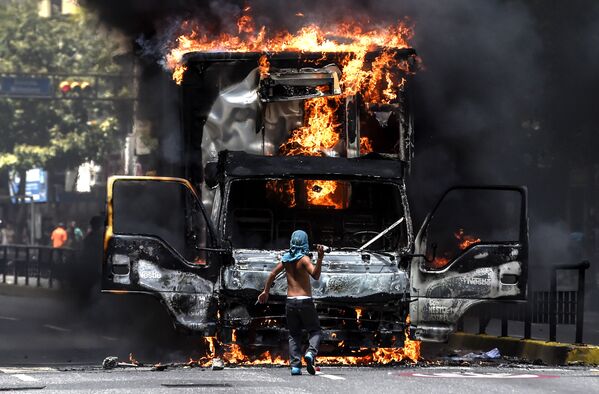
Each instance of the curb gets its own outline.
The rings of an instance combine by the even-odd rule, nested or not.
[[[451,335],[448,343],[450,347],[457,348],[475,350],[488,350],[494,348],[498,348],[502,355],[506,355],[523,359],[533,362],[539,360],[548,365],[587,364],[599,365],[599,346],[562,343],[531,339],[523,339],[511,337],[500,337],[482,334],[455,333]]]

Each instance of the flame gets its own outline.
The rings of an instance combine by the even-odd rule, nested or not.
[[[363,312],[361,308],[355,308],[356,316],[357,321],[359,321],[361,317]]]
[[[431,268],[439,269],[444,267],[449,263],[450,259],[446,257],[442,257],[438,256],[434,258],[434,259],[430,264]]]
[[[302,126],[292,131],[288,140],[279,147],[279,151],[282,155],[289,156],[299,155],[312,156],[320,156],[324,155],[326,151],[332,149],[339,141],[340,137],[337,129],[341,125],[336,121],[335,112],[337,108],[337,100],[324,97],[320,97],[304,101],[304,116],[307,126]]]
[[[225,32],[218,34],[210,34],[203,24],[198,21],[185,20],[179,29],[185,33],[178,36],[165,58],[165,63],[169,69],[173,71],[173,79],[179,83],[181,79],[175,79],[175,75],[182,76],[182,56],[190,52],[257,52],[270,53],[287,51],[310,52],[331,52],[347,54],[341,62],[343,70],[342,83],[346,95],[354,95],[366,87],[372,89],[381,81],[385,81],[388,85],[391,77],[390,70],[394,67],[407,70],[403,62],[398,62],[393,55],[391,49],[407,48],[409,39],[413,37],[413,29],[401,22],[394,26],[380,26],[364,28],[358,22],[347,22],[329,26],[325,29],[313,24],[304,25],[294,34],[287,31],[269,32],[265,25],[257,28],[250,13],[251,9],[247,6],[236,21],[237,31]],[[383,53],[371,64],[371,70],[363,70],[364,61],[368,51],[383,48]],[[299,12],[296,16],[304,16]],[[389,96],[387,100],[393,99]]]
[[[373,365],[378,364],[383,365],[401,362],[407,360],[417,364],[420,358],[420,341],[412,340],[409,337],[410,316],[408,315],[406,319],[406,329],[404,333],[405,337],[403,348],[360,348],[350,352],[356,355],[342,356],[317,356],[317,363],[320,365]],[[273,354],[268,350],[256,356],[251,356],[244,353],[240,345],[234,343],[229,345],[219,344],[219,347],[223,349],[222,355],[220,356],[226,365],[242,365],[246,366],[257,365],[287,365],[288,361],[280,355]],[[205,340],[209,347],[209,354],[197,360],[190,359],[186,365],[206,367],[210,366],[213,358],[217,357],[216,350],[217,337],[204,337]],[[362,314],[362,308],[356,308],[356,312],[358,321]],[[345,345],[344,341],[338,342],[338,348],[343,349]],[[232,334],[233,341],[236,341],[236,331],[233,329]],[[336,333],[332,333],[331,337],[336,339]]]
[[[265,185],[267,193],[267,197],[273,196],[277,199],[281,199],[283,203],[290,207],[296,207],[295,186],[295,180],[268,180]]]
[[[177,84],[181,84],[183,79],[184,74],[187,69],[187,67],[186,65],[182,65],[174,70],[172,76],[172,78]]]
[[[322,97],[304,101],[304,125],[292,131],[288,140],[279,147],[279,154],[286,155],[324,156],[340,142],[340,124],[334,113],[343,99],[361,93],[366,102],[388,104],[397,98],[396,88],[403,86],[404,79],[397,81],[393,69],[409,72],[409,66],[404,60],[398,61],[393,50],[409,47],[408,40],[412,38],[413,30],[401,22],[394,26],[377,26],[365,28],[356,22],[346,22],[322,28],[314,24],[306,24],[293,33],[286,31],[271,32],[264,26],[257,27],[250,13],[251,7],[245,7],[236,22],[236,31],[223,32],[219,34],[212,34],[200,23],[188,20],[182,23],[180,31],[187,32],[178,36],[169,52],[165,57],[165,63],[173,72],[173,78],[179,85],[182,81],[186,66],[182,63],[183,55],[190,52],[262,52],[258,65],[261,77],[267,76],[270,68],[267,54],[286,51],[334,53],[344,53],[338,64],[342,70],[341,80],[342,94],[332,98]],[[306,189],[309,204],[341,208],[343,195],[335,196],[338,186],[335,181],[318,181],[318,191],[314,191],[314,182],[307,182]],[[267,189],[285,195],[289,206],[295,206],[295,189],[280,180],[267,184]],[[365,70],[366,56],[372,49],[382,51],[370,64],[369,69]],[[368,139],[361,141],[361,155],[373,150]],[[303,17],[302,12],[295,15]]]
[[[464,229],[460,228],[459,230],[454,233],[454,237],[458,240],[458,246],[460,250],[464,250],[471,245],[481,242],[481,239],[474,236],[465,234]],[[446,266],[450,261],[450,257],[446,256],[441,256],[435,257],[433,261],[430,263],[430,267],[436,269],[440,269]]]
[[[258,63],[259,65],[259,71],[261,78],[266,78],[269,74],[270,64],[266,55],[262,55],[259,59]]]
[[[216,337],[204,337],[209,346],[210,352],[213,356],[215,353],[215,349],[216,349],[215,345],[216,341]]]
[[[467,235],[464,233],[464,229],[460,229],[456,232],[454,234],[455,238],[459,241],[459,245],[458,245],[461,250],[465,249],[471,245],[481,242],[481,239],[471,235]]]
[[[344,208],[343,196],[336,194],[337,190],[341,183],[336,181],[310,180],[306,181],[307,201],[309,205],[324,206],[331,207],[335,209],[340,209]]]
[[[139,365],[139,362],[134,358],[133,353],[130,353],[129,356],[129,362],[134,365],[137,366]]]
[[[227,364],[232,365],[287,365],[287,360],[279,355],[273,355],[269,350],[256,357],[252,358],[245,354],[240,346],[236,344],[227,345],[227,349],[223,355],[223,359]]]
[[[360,155],[365,155],[369,153],[373,152],[373,149],[371,140],[367,137],[363,136],[364,137],[360,137]]]
[[[279,152],[284,155],[289,156],[293,155],[320,156],[326,155],[326,151],[332,150],[341,138],[338,129],[340,125],[336,119],[335,112],[338,106],[339,98],[332,99],[325,97],[321,97],[304,101],[304,116],[306,125],[293,130],[288,140],[279,147]],[[343,209],[342,195],[334,196],[339,184],[335,181],[306,181],[306,188],[307,202],[311,205],[332,207],[336,209]]]

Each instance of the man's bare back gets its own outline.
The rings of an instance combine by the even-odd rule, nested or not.
[[[317,246],[318,256],[317,264],[313,265],[309,257],[305,255],[297,261],[284,264],[280,262],[272,271],[267,280],[264,290],[258,297],[258,302],[263,303],[267,302],[270,288],[276,276],[285,268],[288,287],[287,297],[308,296],[312,295],[310,280],[310,276],[316,280],[320,278],[324,248],[321,244]]]
[[[286,272],[288,288],[287,293],[288,297],[303,296],[312,296],[310,277],[311,272],[309,273],[308,269],[314,270],[310,260],[306,255],[294,263],[289,263],[283,264]]]

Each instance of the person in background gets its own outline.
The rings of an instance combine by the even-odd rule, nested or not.
[[[77,280],[72,283],[76,283],[76,289],[78,292],[78,299],[85,305],[100,294],[100,288],[102,269],[103,245],[103,216],[93,216],[90,221],[90,230],[82,241],[82,247],[78,254],[78,263],[74,267],[74,274]]]
[[[68,235],[64,223],[60,222],[57,226],[52,232],[51,237],[51,244],[53,248],[60,248],[65,247],[68,240]]]
[[[5,245],[14,244],[15,240],[15,231],[11,223],[10,222],[6,222],[0,231],[1,241],[2,245]]]
[[[83,231],[77,226],[76,221],[72,221],[69,223],[69,227],[67,233],[68,233],[69,245],[72,248],[77,249],[80,247],[84,237]]]

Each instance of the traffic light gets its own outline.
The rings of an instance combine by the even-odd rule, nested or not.
[[[78,81],[64,80],[59,83],[58,88],[63,97],[88,97],[92,94],[93,88],[91,83],[86,81]]]

